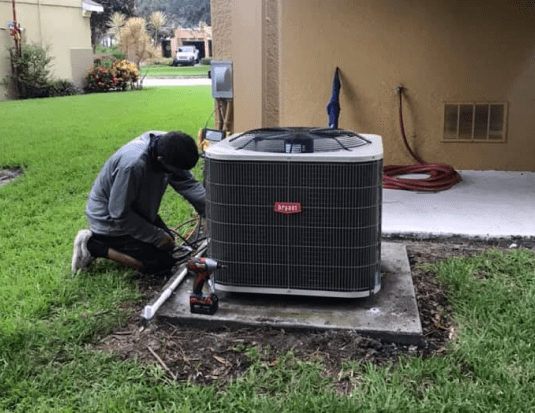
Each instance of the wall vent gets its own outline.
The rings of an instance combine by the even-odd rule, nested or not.
[[[213,145],[206,151],[205,174],[207,193],[206,200],[207,208],[206,215],[209,244],[209,255],[226,266],[215,273],[216,288],[221,290],[235,292],[351,297],[365,297],[380,291],[380,259],[383,151],[381,137],[374,135],[359,135],[349,131],[315,128],[274,128],[257,130],[234,136]]]
[[[445,142],[505,142],[506,132],[506,118],[507,108],[505,103],[446,103],[444,111],[444,133],[443,137]]]

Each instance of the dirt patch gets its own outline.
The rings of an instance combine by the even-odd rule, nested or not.
[[[11,169],[6,169],[0,170],[0,186],[6,184],[22,174],[22,173],[21,169],[17,168],[13,168]]]
[[[246,350],[254,345],[267,365],[275,365],[280,355],[292,350],[297,358],[304,360],[322,359],[324,363],[325,374],[333,377],[338,392],[346,394],[352,391],[351,382],[341,372],[342,364],[348,360],[367,362],[380,366],[395,365],[401,355],[407,354],[424,357],[434,353],[444,353],[447,342],[455,336],[455,327],[452,321],[452,310],[445,296],[443,288],[437,283],[435,275],[419,269],[418,264],[433,263],[454,256],[470,256],[491,248],[506,250],[510,248],[535,248],[535,242],[510,239],[492,242],[456,239],[434,241],[388,240],[395,242],[402,242],[406,247],[412,271],[424,336],[420,345],[404,345],[362,336],[354,332],[316,331],[291,331],[282,329],[244,328],[236,330],[205,330],[190,328],[178,328],[169,324],[142,326],[140,316],[143,304],[132,306],[132,316],[124,327],[103,338],[97,347],[114,352],[122,359],[138,358],[141,362],[156,363],[167,366],[169,375],[181,381],[189,380],[199,384],[210,384],[218,379],[222,385],[244,373],[251,363]],[[163,282],[141,280],[140,285],[149,300],[161,290]]]

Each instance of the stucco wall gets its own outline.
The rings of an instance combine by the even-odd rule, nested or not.
[[[280,93],[279,86],[280,82],[279,75],[279,54],[280,50],[279,25],[280,18],[278,1],[274,0],[264,0],[264,24],[263,37],[264,41],[263,45],[264,67],[264,85],[263,100],[264,112],[262,124],[263,127],[270,127],[279,126],[280,116],[279,108],[280,106]]]
[[[263,24],[264,12],[262,0],[250,0],[246,2],[239,0],[230,0],[233,5],[233,14],[231,48],[231,54],[233,63],[234,113],[238,115],[234,117],[235,132],[262,126],[264,111],[265,74],[264,65],[263,34]]]
[[[229,60],[233,61],[234,99],[234,131],[270,126],[277,126],[279,122],[279,17],[280,10],[278,0],[211,0],[211,6],[214,56],[215,60]]]
[[[4,78],[7,75],[11,73],[11,69],[7,47],[11,46],[12,40],[7,29],[0,28],[0,80]],[[0,101],[6,100],[7,96],[11,93],[7,91],[4,87],[0,85]],[[2,9],[2,5],[0,2],[0,16],[6,16]]]
[[[231,60],[232,34],[232,1],[226,0],[211,0],[211,11],[212,33],[217,33],[217,36],[213,36],[212,44],[213,46],[213,55],[214,59],[223,60]]]
[[[526,1],[476,0],[438,0],[425,2],[418,0],[309,0],[212,0],[215,58],[232,60],[235,68],[235,131],[254,127],[280,125],[327,126],[327,117],[325,109],[330,97],[332,80],[336,66],[340,67],[342,84],[340,127],[366,133],[377,133],[384,137],[385,163],[413,163],[402,143],[399,125],[396,86],[401,84],[405,87],[404,110],[405,129],[410,142],[422,158],[429,162],[442,162],[466,169],[535,170],[535,117],[533,113],[535,99],[535,3]],[[502,102],[508,104],[506,143],[479,142],[478,143],[443,142],[444,106],[446,102]],[[256,71],[260,64],[261,74]]]
[[[471,1],[440,0],[427,2],[416,0],[312,1],[281,0],[281,91],[280,124],[285,125],[328,125],[325,108],[330,96],[332,78],[337,65],[341,69],[342,79],[340,127],[384,136],[385,163],[412,163],[402,144],[399,128],[396,87],[400,83],[405,87],[405,128],[410,141],[423,159],[429,162],[443,162],[466,169],[535,170],[535,119],[533,115],[535,91],[535,9],[531,2]],[[507,143],[442,143],[444,102],[508,102]]]
[[[50,47],[50,54],[53,58],[51,65],[51,77],[72,80],[81,84],[87,70],[92,65],[92,55],[89,17],[83,17],[81,1],[63,0],[27,0],[23,1],[17,0],[16,4],[17,18],[23,29],[23,39],[28,43],[36,42]],[[7,31],[1,30],[0,37],[0,78],[11,72],[8,59],[7,47],[12,47],[13,42]],[[0,16],[5,16],[5,20],[12,20],[12,14],[11,1],[0,0]],[[5,93],[1,93],[2,98]]]

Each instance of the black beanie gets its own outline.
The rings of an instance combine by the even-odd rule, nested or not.
[[[167,164],[182,170],[191,170],[196,164],[199,157],[197,146],[193,138],[185,133],[178,131],[172,131],[160,136],[156,144],[156,155],[162,157],[164,162]]]

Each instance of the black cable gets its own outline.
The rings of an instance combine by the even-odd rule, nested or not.
[[[184,237],[178,232],[172,229],[171,228],[171,232],[172,232],[177,236],[186,244],[191,248],[196,247],[191,243]]]
[[[214,111],[212,110],[204,126],[204,128],[206,128],[210,120],[214,115]]]

